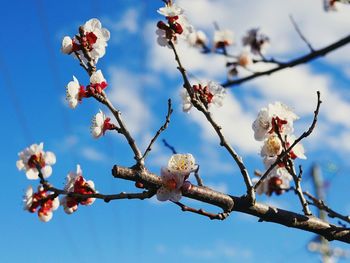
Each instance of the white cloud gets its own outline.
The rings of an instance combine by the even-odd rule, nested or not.
[[[181,249],[180,252],[184,256],[196,259],[216,261],[226,259],[231,259],[231,260],[235,258],[241,261],[252,260],[253,253],[250,249],[240,248],[226,243],[222,241],[216,241],[216,242],[206,247],[202,247],[186,246]]]
[[[142,75],[138,75],[124,69],[120,69],[115,67],[109,69],[111,89],[109,89],[108,96],[115,105],[122,113],[122,117],[125,121],[127,127],[134,136],[138,136],[142,138],[145,136],[149,137],[148,131],[149,131],[153,121],[153,117],[149,106],[144,99],[145,92],[142,88],[147,85],[146,80]]]
[[[138,32],[139,28],[138,21],[139,17],[139,13],[137,9],[133,8],[129,8],[131,9],[126,10],[122,16],[112,20],[110,19],[105,19],[106,24],[109,29],[118,33],[122,31],[127,32],[131,34],[134,34]]]
[[[244,153],[249,153],[254,154],[258,152],[259,146],[254,140],[253,132],[251,126],[255,116],[245,110],[233,94],[228,93],[225,99],[224,105],[220,108],[216,108],[213,106],[210,110],[212,113],[214,119],[222,128],[223,133],[229,142],[230,143]],[[199,125],[202,129],[201,135],[203,139],[210,141],[213,143],[219,143],[219,139],[214,130],[209,123],[201,113],[193,109],[188,115],[190,119]]]
[[[91,161],[100,161],[107,160],[107,158],[103,153],[98,151],[95,149],[91,147],[87,146],[88,147],[83,147],[80,152],[82,156]]]

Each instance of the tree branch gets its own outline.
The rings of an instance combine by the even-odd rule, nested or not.
[[[161,133],[166,129],[167,129],[168,125],[170,122],[170,117],[173,111],[171,101],[171,99],[168,99],[168,109],[165,122],[160,128],[150,142],[150,143],[144,153],[141,159],[141,160],[145,160],[145,159],[150,151],[152,146]]]
[[[211,114],[201,102],[196,97],[193,91],[192,92],[192,87],[186,75],[186,71],[182,65],[176,49],[172,41],[169,41],[169,44],[173,51],[178,65],[178,68],[183,78],[184,82],[184,87],[187,91],[190,96],[192,104],[198,111],[202,112],[217,134],[220,140],[220,146],[223,146],[229,153],[236,163],[240,170],[247,188],[247,196],[252,204],[255,202],[255,193],[250,177],[241,157],[237,154],[235,150],[230,146],[223,134],[221,130],[222,129],[213,119]]]
[[[298,65],[306,63],[320,57],[324,56],[333,51],[349,43],[350,43],[350,35],[347,36],[321,49],[316,50],[298,58],[296,58],[278,66],[272,69],[260,72],[241,78],[227,81],[221,85],[226,88],[236,86],[243,83],[262,76],[269,75],[278,71],[282,70],[286,68],[290,68]]]
[[[256,202],[253,206],[246,198],[228,195],[205,187],[196,186],[192,185],[189,189],[183,190],[182,194],[186,197],[219,207],[228,213],[232,211],[240,212],[245,214],[249,214],[258,218],[262,221],[271,222],[290,227],[318,234],[323,236],[329,240],[337,240],[350,244],[350,229],[331,224],[313,216],[306,216],[289,211],[277,208],[261,203]],[[137,169],[118,166],[115,165],[112,170],[113,177],[136,182],[141,180],[141,181],[147,189],[158,189],[162,184],[161,178],[155,174],[154,174],[145,170],[142,173],[141,179]]]

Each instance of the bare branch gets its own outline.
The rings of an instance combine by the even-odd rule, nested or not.
[[[292,23],[294,28],[298,34],[299,36],[308,47],[310,50],[310,52],[314,52],[315,51],[311,44],[310,43],[302,33],[298,25],[294,19],[292,15],[289,16],[289,17]]]
[[[177,154],[177,152],[175,148],[171,145],[164,139],[162,139],[162,143],[163,142],[165,147],[169,148],[172,152],[173,154]]]
[[[224,147],[229,153],[236,163],[240,169],[242,175],[247,189],[247,196],[252,204],[255,202],[255,192],[250,178],[247,170],[241,158],[236,152],[229,144],[223,134],[221,130],[222,129],[213,119],[211,114],[201,102],[201,101],[196,98],[194,92],[192,91],[192,87],[187,77],[186,72],[182,65],[176,49],[173,43],[169,40],[169,44],[174,52],[175,58],[178,64],[178,68],[183,78],[184,82],[184,87],[190,95],[191,101],[193,105],[198,111],[202,112],[208,121],[214,129],[220,139],[220,145]]]
[[[350,43],[350,35],[347,36],[321,49],[316,50],[305,55],[291,60],[288,62],[284,63],[281,65],[272,69],[260,72],[241,78],[227,81],[221,85],[224,87],[231,87],[236,86],[243,83],[262,76],[271,75],[271,74],[284,69],[286,68],[290,68],[298,65],[306,63],[320,57],[324,56],[333,51],[349,43]]]
[[[151,148],[154,143],[161,133],[166,129],[167,129],[168,125],[170,122],[170,117],[173,111],[171,101],[171,99],[168,99],[168,109],[165,122],[160,128],[150,142],[150,143],[144,153],[141,159],[141,161],[144,161],[148,154],[151,150]]]
[[[222,220],[226,219],[229,215],[229,213],[228,212],[224,212],[215,214],[208,212],[202,209],[198,209],[192,208],[183,204],[180,202],[172,202],[177,205],[181,208],[182,211],[186,212],[190,212],[195,213],[200,215],[205,216],[211,219],[212,220]]]
[[[198,186],[204,186],[202,178],[200,177],[199,172],[200,167],[198,164],[197,167],[194,173],[194,175],[196,179]]]
[[[345,222],[350,223],[350,216],[346,216],[339,213],[335,211],[328,206],[327,206],[323,200],[317,198],[308,192],[304,192],[305,195],[311,200],[310,204],[313,205],[319,209],[320,209],[327,212],[329,217],[333,218],[337,218],[342,220]]]

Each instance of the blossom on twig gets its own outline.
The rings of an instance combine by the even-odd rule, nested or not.
[[[283,104],[279,102],[275,102],[274,104],[269,104],[267,108],[262,108],[258,114],[257,119],[253,123],[252,127],[254,131],[254,136],[256,140],[261,141],[268,137],[268,135],[274,132],[274,126],[276,121],[279,130],[281,134],[289,134],[293,132],[293,121],[299,118],[290,108]]]
[[[191,172],[195,171],[197,167],[195,164],[195,160],[192,154],[175,154],[171,156],[168,162],[168,167],[161,167],[161,175],[162,185],[157,191],[156,197],[160,201],[165,201],[170,200],[176,202],[180,200],[182,196],[182,192],[181,190],[184,185],[185,181],[189,176]],[[188,184],[185,184],[186,188],[188,188]]]
[[[206,35],[203,31],[199,30],[198,31],[196,30],[189,34],[188,38],[188,42],[191,46],[196,47],[200,47],[205,48],[207,44],[208,40],[207,36]]]
[[[193,89],[195,96],[197,96],[206,107],[210,106],[212,104],[218,106],[216,107],[220,107],[223,105],[223,101],[225,97],[226,93],[225,89],[219,84],[213,81],[210,81],[206,84],[201,84],[195,85],[194,84]],[[188,90],[182,89],[180,93],[181,99],[182,97],[183,107],[183,112],[187,112],[191,109],[193,105],[192,104],[191,99],[187,91]]]
[[[66,99],[68,102],[69,107],[70,107],[73,109],[77,107],[79,101],[80,104],[81,102],[84,97],[88,97],[88,95],[85,89],[84,90],[84,86],[80,85],[78,81],[74,75],[73,77],[73,81],[71,81],[67,84],[66,89]]]
[[[77,166],[76,172],[71,172],[67,175],[66,182],[64,189],[66,191],[69,193],[76,193],[84,195],[96,193],[95,189],[94,182],[90,180],[88,181],[85,180],[82,174],[82,171],[79,164]],[[61,199],[61,204],[64,208],[64,210],[67,214],[71,214],[77,210],[79,204],[84,205],[92,205],[96,198],[79,198],[67,195]]]
[[[94,138],[98,138],[105,134],[106,131],[115,129],[116,126],[114,124],[110,123],[110,118],[106,117],[106,116],[101,110],[92,118],[91,132]]]
[[[76,52],[84,58],[82,50],[83,48],[90,52],[89,55],[92,60],[97,64],[98,59],[103,57],[105,54],[105,50],[107,46],[107,42],[110,38],[110,33],[107,29],[103,28],[101,23],[97,18],[93,18],[88,20],[84,25],[80,27],[80,35],[78,35],[72,39],[68,36],[65,36],[62,41],[61,51],[66,54],[71,54]]]
[[[214,33],[214,45],[216,49],[223,48],[232,45],[234,42],[234,35],[232,31],[227,29],[223,30],[216,30]]]
[[[101,94],[102,92],[108,85],[103,75],[101,70],[97,70],[97,71],[93,73],[90,77],[90,85],[87,86],[87,90],[92,94],[96,94],[95,93]]]
[[[48,222],[52,217],[53,215],[53,211],[57,209],[59,205],[59,202],[58,197],[48,193],[41,184],[38,186],[38,190],[35,194],[33,190],[33,189],[30,185],[27,189],[24,196],[23,201],[24,205],[24,209],[32,213],[38,211],[38,216],[40,220],[44,222]]]
[[[165,3],[165,6],[158,9],[157,12],[162,15],[167,19],[167,23],[158,20],[156,33],[157,35],[157,43],[161,46],[169,46],[167,41],[173,41],[175,44],[177,41],[177,37],[181,35],[182,37],[187,38],[189,34],[193,32],[193,27],[188,21],[184,14],[184,10],[180,7],[170,1]]]
[[[43,150],[43,143],[38,144],[33,144],[29,147],[26,148],[18,154],[20,159],[16,162],[16,165],[19,170],[24,170],[28,179],[33,180],[39,179],[39,174],[38,167],[40,167],[41,172],[44,178],[48,178],[52,173],[52,169],[51,165],[56,164],[56,158],[54,153],[49,151],[45,152]]]

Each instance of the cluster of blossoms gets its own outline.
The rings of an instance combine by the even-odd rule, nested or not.
[[[182,196],[182,189],[186,188],[187,189],[191,187],[191,184],[187,180],[191,172],[195,171],[197,167],[195,164],[195,160],[192,154],[173,154],[169,160],[167,167],[161,167],[161,175],[162,185],[157,191],[156,196],[159,201],[165,201],[170,200],[176,202],[180,200]]]
[[[52,171],[51,165],[56,162],[56,158],[53,152],[44,152],[43,147],[43,143],[38,144],[34,144],[19,153],[19,159],[16,164],[19,170],[24,170],[29,180],[41,179],[37,192],[34,192],[33,188],[29,186],[26,191],[23,199],[24,205],[24,209],[32,213],[37,211],[40,221],[47,222],[53,217],[53,211],[57,209],[61,203],[66,213],[70,214],[77,210],[79,204],[84,205],[90,205],[94,202],[95,198],[85,198],[81,195],[87,195],[96,193],[93,181],[87,181],[83,178],[81,169],[78,164],[76,173],[71,172],[67,176],[67,181],[64,189],[66,196],[59,201],[57,193],[45,179],[51,175]],[[79,197],[75,197],[73,194],[79,194]]]
[[[254,28],[247,31],[246,35],[243,36],[242,40],[243,50],[237,55],[236,55],[234,60],[226,64],[228,71],[228,77],[231,78],[238,74],[238,66],[246,68],[253,63],[254,56],[259,56],[260,58],[265,51],[269,43],[269,37],[262,33],[260,31],[258,28]],[[213,43],[213,49],[210,48],[208,42],[208,38],[204,32],[200,30],[192,32],[188,37],[188,41],[191,46],[201,48],[203,53],[207,53],[212,50],[216,51],[220,51],[227,55],[226,48],[234,44],[234,34],[231,30],[225,29],[223,30],[217,30],[214,32]]]
[[[73,109],[77,107],[78,103],[81,103],[83,98],[87,98],[92,96],[95,94],[101,94],[102,92],[108,85],[103,75],[101,70],[97,70],[97,71],[93,73],[90,77],[90,83],[89,85],[85,87],[79,83],[79,82],[74,75],[73,77],[73,81],[71,81],[67,84],[66,89],[66,100],[68,101],[68,105]]]
[[[206,84],[201,84],[195,85],[193,86],[193,90],[194,96],[195,96],[207,107],[211,105],[212,104],[217,105],[215,106],[220,107],[223,105],[223,101],[225,97],[226,91],[222,86],[217,83],[213,81],[210,81]],[[183,105],[183,112],[187,112],[191,109],[193,105],[192,106],[191,98],[186,89],[182,89],[180,95],[182,99]]]
[[[192,31],[193,31],[193,27],[189,23],[185,15],[183,14],[184,10],[180,7],[175,4],[170,0],[165,3],[165,7],[160,8],[156,11],[160,14],[166,17],[167,23],[158,20],[156,33],[157,35],[157,41],[159,45],[164,46],[168,46],[169,41],[176,43],[178,36],[183,36],[181,37],[187,38]]]
[[[80,85],[77,79],[73,75],[73,81],[70,81],[66,87],[66,100],[68,101],[68,105],[73,109],[77,107],[78,103],[81,103],[83,98],[88,98],[96,94],[102,94],[102,92],[108,85],[100,69],[99,71],[94,72],[90,77],[90,84],[86,88],[82,85]],[[116,126],[110,122],[110,118],[107,118],[104,113],[100,110],[92,119],[91,131],[93,138],[98,138],[103,135],[104,135],[107,130],[113,130]]]
[[[262,108],[252,126],[255,139],[259,141],[264,141],[264,145],[261,149],[261,153],[266,169],[267,169],[275,162],[277,158],[283,151],[285,146],[287,148],[294,143],[295,137],[293,134],[293,122],[298,119],[298,116],[285,105],[279,102],[275,102],[274,104],[269,104],[267,108]],[[257,189],[257,193],[260,194],[264,193],[270,195],[274,192],[277,194],[282,194],[285,189],[289,187],[289,183],[292,179],[292,177],[286,168],[284,162],[282,161],[270,172],[268,176]],[[296,144],[286,157],[293,160],[297,158],[306,159],[303,146],[300,144]]]
[[[328,12],[329,11],[337,11],[338,9],[338,5],[339,3],[344,4],[350,4],[350,0],[323,0],[323,4],[324,10]]]
[[[24,170],[28,179],[31,180],[35,180],[39,178],[38,176],[39,174],[38,167],[39,167],[44,178],[48,178],[52,173],[52,169],[51,165],[55,164],[56,160],[55,154],[49,151],[44,152],[43,147],[43,143],[38,144],[33,144],[29,147],[26,148],[18,154],[19,159],[16,163],[17,168],[20,170]]]
[[[87,195],[97,193],[95,190],[94,182],[90,180],[88,181],[85,180],[82,174],[82,170],[78,164],[76,172],[71,172],[67,175],[66,182],[64,189],[67,193],[75,193],[83,195]],[[61,205],[63,206],[64,210],[67,214],[71,214],[77,210],[79,204],[84,205],[92,205],[96,198],[79,198],[66,195],[61,200]]]
[[[48,222],[52,218],[53,214],[53,211],[57,209],[59,206],[59,201],[57,196],[53,194],[49,194],[46,190],[45,192],[43,185],[39,185],[38,187],[38,191],[34,193],[33,189],[30,185],[27,189],[23,200],[24,204],[24,209],[32,213],[38,211],[38,216],[40,220],[44,222]]]
[[[90,53],[88,56],[92,59],[95,64],[97,63],[99,58],[103,57],[105,55],[105,51],[107,44],[107,42],[110,38],[110,32],[106,29],[102,27],[101,23],[98,19],[94,18],[87,21],[84,25],[79,28],[79,34],[72,38],[68,36],[65,36],[62,41],[61,51],[66,54],[71,54],[78,55],[86,59],[86,52]]]

